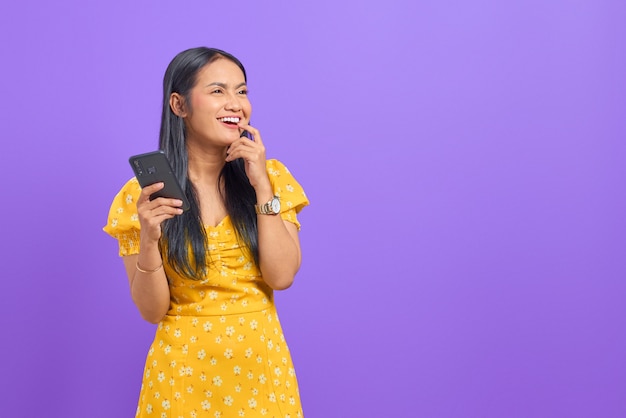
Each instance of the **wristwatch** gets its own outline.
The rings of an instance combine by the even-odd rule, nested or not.
[[[268,215],[276,215],[280,213],[280,201],[278,196],[274,196],[270,201],[264,204],[260,205],[255,205],[255,209],[257,214]]]

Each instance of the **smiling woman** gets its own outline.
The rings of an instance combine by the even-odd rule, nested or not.
[[[241,66],[230,60],[221,58],[214,61],[209,65],[204,66],[198,73],[195,85],[189,93],[189,104],[180,93],[173,92],[170,97],[170,107],[177,116],[186,120],[187,133],[186,137],[188,149],[203,149],[209,147],[228,147],[240,137],[240,124],[248,124],[252,108],[247,96],[247,89],[245,75]]]
[[[105,232],[118,239],[134,301],[144,319],[158,324],[155,338],[148,352],[136,416],[245,416],[302,417],[302,411],[295,372],[273,302],[273,290],[289,288],[299,268],[301,259],[297,213],[309,203],[302,188],[281,162],[266,159],[264,145],[259,131],[249,125],[252,108],[247,96],[246,74],[243,65],[233,56],[223,51],[209,48],[196,48],[181,52],[170,64],[165,75],[160,147],[168,157],[190,203],[190,210],[182,211],[180,200],[161,197],[150,201],[150,196],[164,186],[159,182],[141,189],[133,177],[114,198]]]

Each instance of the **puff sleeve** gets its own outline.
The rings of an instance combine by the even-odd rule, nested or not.
[[[281,204],[281,217],[285,220],[294,223],[300,231],[301,226],[297,218],[297,214],[306,206],[310,203],[302,187],[288,170],[287,167],[278,160],[271,159],[266,161],[267,172],[275,195],[279,197]]]
[[[119,244],[119,256],[125,256],[139,253],[140,227],[136,204],[142,189],[134,176],[122,188],[115,197],[110,208],[107,223],[103,230],[108,234],[117,239]]]

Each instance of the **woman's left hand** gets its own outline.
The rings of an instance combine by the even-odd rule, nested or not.
[[[227,151],[227,156],[225,160],[228,162],[236,160],[238,158],[243,158],[245,162],[245,170],[251,185],[256,189],[270,184],[266,169],[266,163],[265,148],[262,141],[261,136],[258,130],[247,124],[238,124],[239,128],[249,132],[252,136],[252,140],[244,136],[240,138],[231,144]]]

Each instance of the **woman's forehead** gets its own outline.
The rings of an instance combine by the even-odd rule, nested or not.
[[[233,62],[225,58],[220,58],[212,62],[206,64],[199,72],[197,77],[197,81],[202,84],[217,82],[225,84],[240,84],[245,82],[243,71]]]

